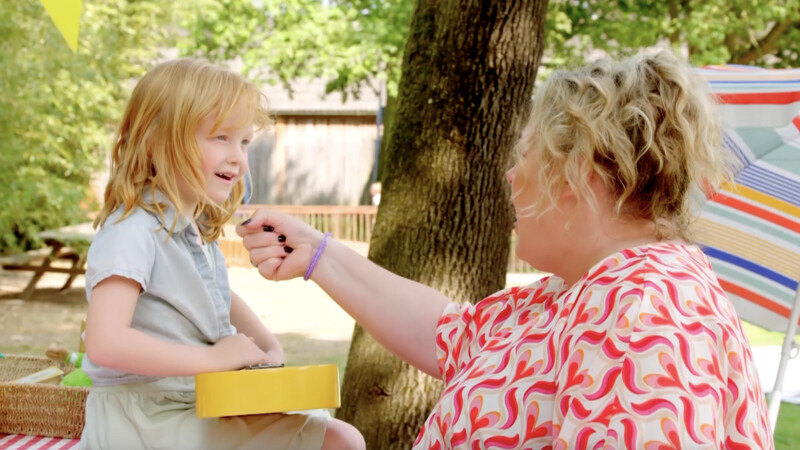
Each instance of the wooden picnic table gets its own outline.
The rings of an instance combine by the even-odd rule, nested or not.
[[[6,258],[2,265],[4,270],[28,271],[35,273],[20,296],[24,300],[28,300],[36,289],[36,285],[45,273],[64,273],[69,275],[61,290],[69,288],[76,277],[85,273],[86,252],[96,233],[91,222],[89,222],[41,232],[37,235],[47,244],[48,248]],[[51,264],[58,260],[71,261],[71,267],[56,267]]]

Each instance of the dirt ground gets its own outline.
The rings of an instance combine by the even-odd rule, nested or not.
[[[313,283],[294,280],[277,283],[263,280],[253,268],[231,267],[229,272],[232,289],[243,297],[283,344],[287,357],[287,365],[336,363],[343,369],[354,324],[353,320]],[[43,355],[47,346],[56,345],[72,350],[78,350],[80,323],[85,316],[87,307],[83,277],[77,277],[71,288],[59,291],[67,275],[48,274],[41,279],[32,298],[26,302],[19,298],[31,275],[27,273],[4,271],[0,268],[0,352],[7,354]]]

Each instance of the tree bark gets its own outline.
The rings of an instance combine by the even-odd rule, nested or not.
[[[513,218],[505,173],[511,165],[512,147],[528,114],[535,76],[542,53],[547,0],[417,0],[411,24],[387,150],[387,163],[380,204],[369,252],[370,259],[393,272],[431,286],[458,302],[479,300],[504,286]],[[360,326],[355,327],[343,387],[343,404],[336,416],[353,424],[364,434],[368,449],[409,448],[441,392],[442,384],[388,354]]]

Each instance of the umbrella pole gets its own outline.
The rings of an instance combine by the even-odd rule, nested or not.
[[[780,360],[773,389],[769,397],[769,401],[768,410],[772,432],[774,433],[781,401],[782,397],[782,389],[786,368],[791,355],[794,339],[798,326],[798,320],[800,317],[800,287],[799,285],[795,296],[795,300],[791,312],[787,329],[782,347]]]

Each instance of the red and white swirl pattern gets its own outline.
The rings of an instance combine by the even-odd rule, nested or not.
[[[474,305],[449,305],[439,321],[436,343],[440,367],[447,387],[414,443],[417,449],[480,448],[519,449],[632,449],[701,448],[772,449],[773,445],[766,409],[750,350],[737,315],[720,286],[705,255],[698,247],[669,243],[660,243],[621,251],[596,264],[582,279],[568,290],[558,277],[547,277],[527,287],[504,290]]]

